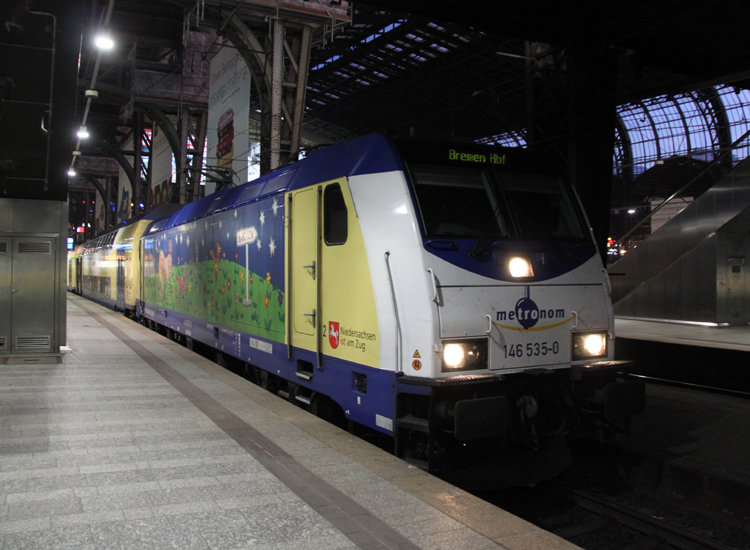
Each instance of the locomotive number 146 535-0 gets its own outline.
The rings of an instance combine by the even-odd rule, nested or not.
[[[537,342],[522,344],[521,343],[502,346],[505,354],[505,358],[511,357],[516,358],[538,356],[545,356],[550,354],[555,355],[559,353],[560,349],[559,343],[556,341],[551,342]]]

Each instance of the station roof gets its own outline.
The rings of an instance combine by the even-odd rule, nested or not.
[[[750,18],[750,3],[734,0],[628,0],[564,2],[545,0],[465,0],[359,0],[299,0],[302,4],[349,7],[353,22],[318,40],[311,54],[303,136],[307,145],[335,141],[387,130],[440,139],[494,140],[509,144],[523,144],[530,113],[543,113],[564,108],[566,68],[570,53],[605,48],[617,53],[617,105],[637,105],[648,98],[671,97],[725,84],[741,92],[750,88],[750,36],[745,27]],[[181,57],[192,11],[205,8],[204,25],[220,32],[227,14],[248,4],[234,0],[127,0],[115,0],[110,26],[118,42],[118,51],[103,57],[97,81],[98,99],[91,104],[90,124],[101,127],[109,139],[127,133],[132,123],[132,72],[136,69],[167,79],[197,61]],[[83,94],[90,84],[96,61],[88,42],[88,29],[80,46],[76,116],[80,119],[85,106]],[[79,6],[87,29],[99,26],[106,1],[80,0],[69,4]],[[0,10],[6,21],[4,37],[12,36],[28,0],[12,0]],[[56,3],[52,0],[37,0],[34,10]],[[0,90],[10,93],[12,85],[2,80]],[[536,90],[534,99],[527,93],[531,84]],[[24,66],[24,59],[15,58],[13,65]],[[261,0],[271,7],[275,0]]]
[[[565,77],[566,50],[574,45],[580,48],[613,48],[618,54],[618,104],[625,104],[661,95],[673,95],[721,83],[750,88],[750,36],[745,27],[750,18],[750,4],[733,0],[585,1],[581,2],[469,0],[461,3],[450,0],[363,0],[350,3],[352,22],[312,49],[308,81],[306,131],[329,141],[391,129],[404,133],[413,129],[425,137],[475,139],[524,130],[529,109],[544,109],[545,105],[529,105],[528,86],[530,78],[554,95]],[[183,61],[178,54],[184,38],[186,15],[196,3],[189,0],[148,1],[115,2],[111,26],[123,42],[118,57],[103,61],[101,115],[119,114],[131,95],[119,93],[113,79],[121,76],[128,63],[164,73],[180,71]],[[223,1],[205,2],[207,7],[231,9],[238,2]],[[219,28],[222,23],[221,14],[212,19],[206,14],[204,23]],[[84,82],[90,69],[83,64],[80,77]],[[331,0],[310,0],[306,3],[328,4]]]

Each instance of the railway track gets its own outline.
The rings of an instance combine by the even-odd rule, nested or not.
[[[705,507],[705,503],[652,490],[647,486],[640,487],[637,474],[642,464],[639,456],[612,445],[603,445],[588,441],[579,441],[570,448],[574,456],[573,465],[564,475],[534,487],[516,488],[475,493],[479,497],[554,534],[586,550],[750,550],[750,529],[730,513],[726,518],[713,507]]]
[[[672,380],[636,374],[630,374],[629,377],[641,379],[645,382],[666,386],[691,390],[720,395],[735,397],[750,400],[750,393],[726,388],[698,384],[676,380]]]
[[[570,494],[573,501],[578,506],[595,514],[612,518],[618,523],[648,536],[653,540],[663,540],[671,547],[681,550],[737,550],[737,546],[729,546],[698,535],[685,528],[679,527],[666,522],[664,518],[646,514],[585,491],[577,490],[572,490]],[[648,543],[644,542],[640,547],[645,549]]]

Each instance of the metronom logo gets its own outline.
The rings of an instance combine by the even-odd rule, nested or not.
[[[535,326],[540,320],[553,319],[565,319],[565,310],[562,308],[541,308],[530,298],[530,287],[525,287],[525,296],[518,300],[513,310],[499,311],[496,312],[496,321],[515,321],[527,330]]]

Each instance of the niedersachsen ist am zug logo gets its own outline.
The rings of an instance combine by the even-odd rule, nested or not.
[[[547,330],[558,327],[572,320],[576,316],[572,314],[566,318],[565,308],[553,308],[539,307],[531,297],[531,287],[527,286],[524,289],[524,296],[517,301],[514,309],[496,311],[493,324],[499,327],[511,330],[524,331],[538,331]],[[542,321],[541,327],[536,325]],[[513,322],[518,324],[509,324]]]

